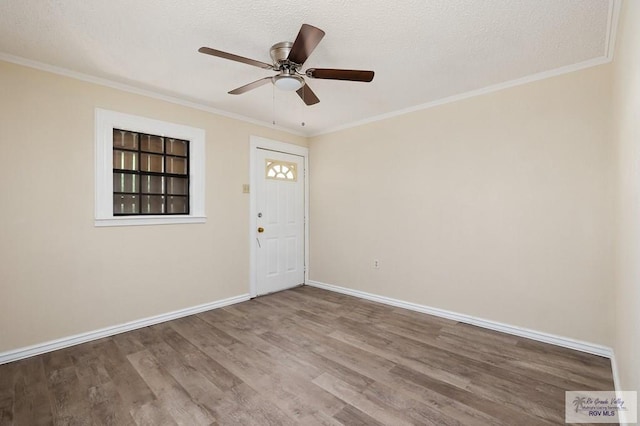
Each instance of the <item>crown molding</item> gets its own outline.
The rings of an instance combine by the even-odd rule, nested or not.
[[[603,56],[578,63],[530,75],[520,78],[447,97],[433,101],[375,116],[365,119],[327,129],[308,136],[311,138],[344,130],[380,121],[458,101],[471,98],[549,78],[609,63],[613,60],[615,49],[615,42],[621,7],[621,0],[610,0],[609,5],[608,17]]]
[[[268,128],[277,130],[298,136],[309,137],[304,133],[295,131],[291,129],[265,122],[241,115],[214,108],[210,106],[181,98],[164,94],[150,90],[141,88],[107,79],[78,72],[68,69],[25,58],[0,52],[0,61],[3,61],[51,73],[110,88],[155,99],[194,109]]]
[[[389,119],[455,102],[495,92],[549,78],[604,64],[611,62],[611,59],[604,56],[576,64],[538,73],[521,78],[489,86],[440,99],[430,102],[403,109],[390,112],[354,122],[330,128],[324,131],[312,134],[311,138],[328,134],[372,123]]]
[[[608,17],[603,56],[595,58],[582,62],[530,75],[520,78],[451,96],[425,103],[333,127],[311,134],[298,131],[222,110],[203,104],[118,82],[104,78],[97,77],[33,60],[0,52],[0,60],[64,76],[99,85],[168,102],[229,118],[303,137],[311,138],[352,128],[423,110],[458,101],[557,76],[609,63],[613,60],[615,49],[615,42],[621,7],[621,0],[609,0]]]

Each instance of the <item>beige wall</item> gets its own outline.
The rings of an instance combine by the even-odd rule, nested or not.
[[[614,60],[614,107],[613,111],[615,135],[617,146],[618,228],[616,274],[617,281],[616,296],[616,334],[614,350],[619,369],[622,389],[640,391],[640,25],[640,1],[624,1]]]
[[[310,140],[311,200],[310,279],[595,343],[611,345],[613,291],[612,274],[612,151],[609,131],[611,66],[600,66],[318,137]],[[372,267],[373,259],[380,259],[380,270]]]
[[[305,139],[197,110],[6,63],[0,62],[0,220],[0,352],[213,301],[248,293],[248,220],[249,198],[242,191],[242,183],[248,183],[249,134],[305,145]],[[94,228],[94,107],[103,108],[203,128],[206,132],[206,224],[102,228]]]

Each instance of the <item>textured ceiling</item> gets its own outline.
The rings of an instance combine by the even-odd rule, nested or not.
[[[0,59],[25,59],[155,92],[254,120],[283,127],[304,134],[315,134],[443,99],[543,72],[606,58],[615,0],[405,0],[398,2],[383,0],[358,1],[336,0],[317,1],[285,0],[246,1],[210,0],[5,0],[0,3]],[[303,22],[324,29],[327,34],[303,67],[372,69],[376,72],[373,83],[362,83],[306,79],[322,102],[307,108],[294,92],[282,92],[267,84],[243,95],[227,95],[229,90],[274,73],[270,71],[198,53],[198,47],[207,46],[269,63],[269,47],[276,42],[293,40]]]

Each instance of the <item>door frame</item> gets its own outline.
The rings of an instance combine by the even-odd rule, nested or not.
[[[256,247],[257,229],[257,203],[255,190],[257,177],[256,174],[257,150],[261,149],[295,155],[303,157],[304,163],[304,246],[304,283],[308,283],[309,247],[309,166],[308,161],[309,151],[307,147],[268,139],[263,137],[250,135],[250,142],[249,171],[249,193],[250,197],[249,216],[249,245],[250,249],[249,288],[250,298],[257,297],[257,251]]]

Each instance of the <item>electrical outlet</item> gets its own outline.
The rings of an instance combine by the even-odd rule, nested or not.
[[[379,269],[380,267],[380,261],[376,259],[377,260],[373,260],[373,268],[375,269]]]
[[[248,193],[250,192],[250,188],[249,184],[243,184],[242,187],[242,192],[244,193]]]

